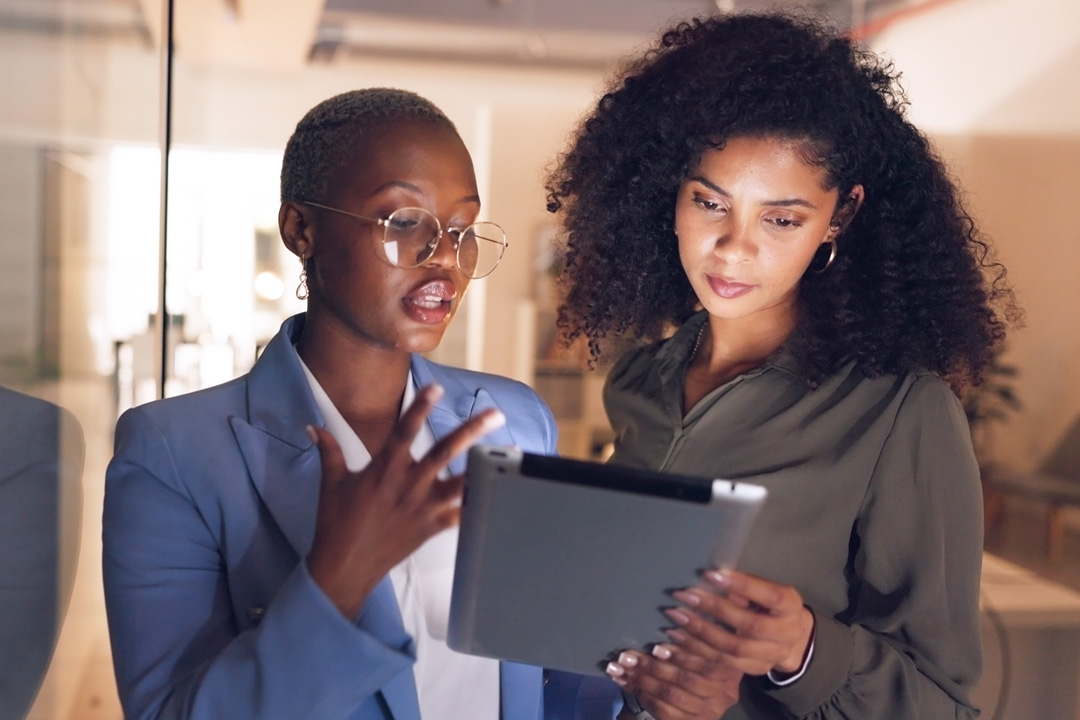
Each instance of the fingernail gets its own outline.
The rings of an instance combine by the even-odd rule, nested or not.
[[[318,437],[314,427],[310,425],[305,425],[305,431],[308,436],[314,444],[318,445]]]
[[[653,656],[663,660],[667,660],[671,658],[673,654],[671,650],[665,646],[658,644],[653,646],[652,651]]]
[[[506,422],[506,417],[501,411],[495,410],[495,411],[487,415],[483,422],[483,428],[487,433],[503,426]]]
[[[701,603],[701,598],[695,593],[685,590],[680,590],[672,593],[672,596],[679,601],[691,606],[699,606]]]
[[[621,652],[618,658],[619,665],[627,667],[635,667],[638,663],[638,658],[632,654],[627,652]]]
[[[606,673],[610,676],[614,678],[618,678],[622,676],[625,672],[624,668],[620,665],[614,662],[609,662],[606,668]]]
[[[434,383],[426,387],[425,391],[427,398],[430,402],[434,403],[441,399],[445,392],[444,388],[439,383]]]
[[[625,678],[614,676],[612,676],[611,679],[613,682],[622,688],[626,688],[629,687],[629,683]]]
[[[676,628],[669,628],[664,630],[665,634],[670,638],[677,643],[684,643],[687,639],[688,636],[683,632]]]
[[[667,608],[664,612],[672,621],[679,625],[687,625],[690,621],[690,617],[683,611],[677,608]]]
[[[728,588],[731,583],[731,577],[726,571],[720,570],[712,570],[707,573],[708,578],[722,588]]]

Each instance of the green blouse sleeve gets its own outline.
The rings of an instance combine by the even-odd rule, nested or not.
[[[806,674],[794,684],[765,690],[797,717],[827,720],[846,718],[903,720],[977,717],[969,696],[982,671],[978,603],[982,550],[981,486],[965,416],[957,399],[940,379],[926,374],[912,383],[883,446],[856,521],[850,616],[837,619],[817,612],[816,648]]]

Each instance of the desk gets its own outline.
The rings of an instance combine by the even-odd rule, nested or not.
[[[982,579],[982,636],[984,660],[983,679],[974,694],[975,703],[983,709],[982,718],[1008,720],[1078,720],[1080,712],[1080,593],[992,555],[984,553]],[[1000,619],[1008,646],[1011,674],[1003,711],[995,715],[1003,674],[1003,659],[1001,634],[988,613],[995,613]]]

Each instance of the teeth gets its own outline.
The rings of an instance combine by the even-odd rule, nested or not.
[[[443,304],[443,299],[436,296],[422,296],[414,298],[413,299],[414,304],[425,308],[429,308],[433,309],[439,307]]]

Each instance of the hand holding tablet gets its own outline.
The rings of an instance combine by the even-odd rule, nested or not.
[[[762,487],[746,483],[687,477],[524,453],[507,447],[477,446],[470,450],[447,644],[458,651],[591,675],[604,675],[605,666],[626,648],[646,648],[668,639],[662,630],[674,624],[663,610],[677,605],[670,592],[699,583],[701,571],[709,567],[734,568],[766,492]]]

